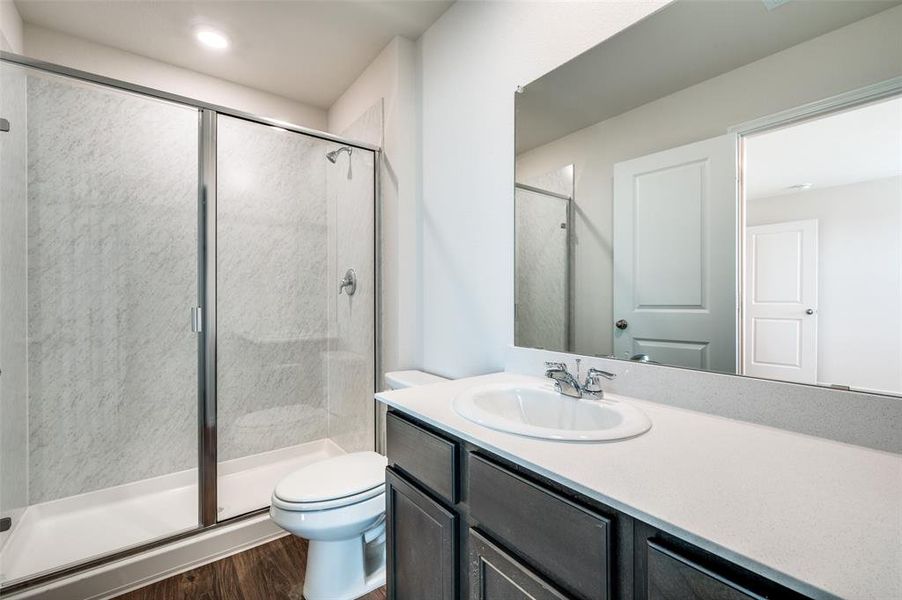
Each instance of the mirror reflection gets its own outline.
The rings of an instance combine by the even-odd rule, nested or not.
[[[704,1],[680,0],[519,90],[516,97],[515,274],[515,345],[889,394],[902,394],[902,43],[902,4],[898,1]]]

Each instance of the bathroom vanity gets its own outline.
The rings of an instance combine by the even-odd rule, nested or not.
[[[511,374],[497,374],[378,395],[390,409],[386,419],[388,467],[386,476],[388,589],[390,598],[549,599],[599,599],[900,598],[899,504],[902,461],[894,455],[628,398],[611,397],[612,402],[637,406],[651,418],[653,428],[641,436],[614,442],[577,443],[538,439],[493,430],[465,419],[452,408],[454,399],[475,388],[512,382],[538,388],[549,385],[541,379]],[[867,516],[855,513],[862,503],[868,507]]]

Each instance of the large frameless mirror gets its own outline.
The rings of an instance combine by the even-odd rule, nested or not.
[[[679,0],[516,92],[515,283],[515,339],[516,345],[886,394],[902,395],[902,103],[902,1],[709,1]]]

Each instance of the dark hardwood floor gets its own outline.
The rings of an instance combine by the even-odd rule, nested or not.
[[[183,573],[119,596],[117,600],[303,600],[302,592],[307,553],[307,541],[290,535],[269,543]],[[365,596],[364,600],[386,600],[385,588],[381,588]]]

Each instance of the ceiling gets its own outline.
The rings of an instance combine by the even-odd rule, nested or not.
[[[169,1],[15,0],[24,23],[44,27],[276,94],[323,109],[330,107],[395,35],[415,40],[446,11],[453,1],[435,0],[365,1],[177,0]],[[232,44],[228,50],[218,52],[202,47],[195,41],[194,31],[199,25],[214,28],[228,35]]]
[[[745,142],[747,199],[754,199],[799,192],[789,186],[811,183],[813,189],[823,188],[902,175],[902,98],[896,98],[781,129],[749,137]]]
[[[678,0],[526,86],[524,92],[516,96],[517,124],[517,154],[524,152],[647,103],[692,86],[823,34],[900,4],[900,0],[851,0],[837,1],[793,0],[769,11],[763,2],[752,0],[721,2],[698,0]]]

